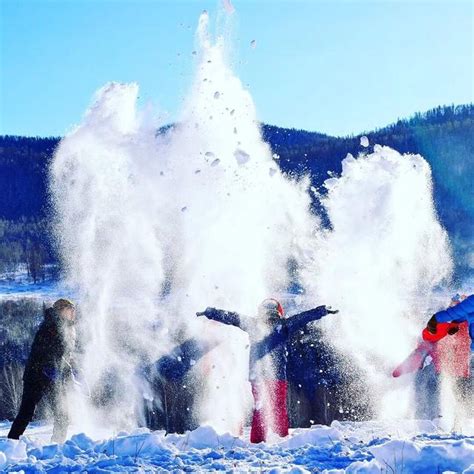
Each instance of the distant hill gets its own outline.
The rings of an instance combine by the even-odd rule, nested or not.
[[[315,186],[320,186],[328,176],[328,171],[341,173],[341,162],[349,152],[356,156],[361,150],[359,137],[363,134],[367,136],[371,144],[387,145],[403,153],[420,153],[430,163],[433,173],[436,207],[443,225],[447,228],[454,245],[458,277],[474,271],[474,253],[472,249],[474,231],[474,104],[439,107],[374,131],[365,132],[356,136],[334,137],[319,133],[293,129],[286,129],[263,124],[262,131],[265,140],[270,143],[274,152],[279,155],[278,163],[284,172],[300,175],[309,173]],[[0,272],[13,268],[20,263],[26,263],[35,278],[41,279],[45,274],[44,269],[46,264],[56,262],[48,237],[47,168],[59,138],[35,138],[11,136],[1,136],[0,141]]]

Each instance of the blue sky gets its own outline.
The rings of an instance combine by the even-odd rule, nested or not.
[[[369,130],[438,105],[474,102],[473,2],[449,0],[417,1],[402,0],[392,1],[322,1],[234,0],[233,57],[234,69],[251,91],[261,120],[268,123],[341,135]],[[216,18],[221,0],[177,0],[1,0],[0,133],[46,136],[63,134],[80,120],[95,90],[108,81],[137,81],[141,88],[140,103],[151,101],[173,121],[193,76],[194,31],[200,11],[206,9]],[[249,46],[256,39],[256,49]]]

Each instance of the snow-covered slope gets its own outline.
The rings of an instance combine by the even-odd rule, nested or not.
[[[52,445],[48,443],[51,432],[51,426],[35,424],[28,431],[28,435],[18,442],[4,438],[8,430],[9,423],[0,423],[0,468],[2,472],[49,473],[76,472],[98,473],[119,472],[251,472],[294,473],[307,472],[342,473],[401,473],[426,474],[447,472],[474,473],[474,422],[465,427],[464,435],[443,433],[433,422],[404,420],[400,422],[333,423],[330,427],[317,425],[311,428],[294,430],[287,439],[276,439],[272,443],[252,445],[246,441],[247,436],[235,437],[228,434],[219,435],[212,428],[204,426],[183,435],[172,435],[140,429],[130,433],[119,433],[104,439],[105,431],[94,439],[82,434],[75,434],[63,445]]]

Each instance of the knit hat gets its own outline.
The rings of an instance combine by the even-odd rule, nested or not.
[[[53,309],[55,309],[57,311],[61,311],[62,309],[69,308],[75,309],[75,306],[73,302],[67,299],[63,298],[59,299],[53,304]]]

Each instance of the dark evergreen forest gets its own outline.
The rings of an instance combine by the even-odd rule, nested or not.
[[[263,136],[277,156],[276,160],[283,171],[291,175],[309,174],[314,185],[324,194],[322,184],[330,172],[340,173],[342,161],[349,152],[355,156],[364,151],[360,144],[360,135],[366,135],[371,144],[387,145],[401,152],[419,153],[425,157],[431,166],[433,173],[435,203],[440,219],[448,231],[455,250],[457,277],[464,276],[471,271],[469,261],[474,231],[474,104],[468,105],[439,107],[374,131],[367,131],[356,136],[335,137],[315,132],[293,129],[285,129],[270,125],[262,124]],[[51,236],[51,213],[48,197],[48,166],[59,141],[57,137],[42,138],[36,137],[0,136],[0,187],[2,198],[0,202],[0,273],[17,270],[23,264],[34,282],[56,275],[51,270],[58,263]],[[319,209],[318,203],[314,202],[315,211]]]

